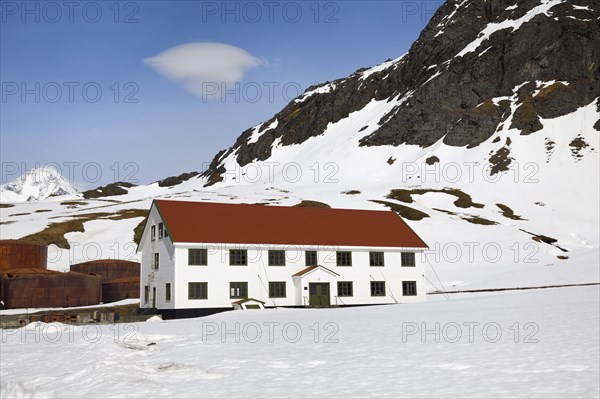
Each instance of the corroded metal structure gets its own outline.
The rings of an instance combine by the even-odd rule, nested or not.
[[[22,240],[0,240],[0,272],[21,268],[36,269],[47,269],[47,246],[34,242]]]

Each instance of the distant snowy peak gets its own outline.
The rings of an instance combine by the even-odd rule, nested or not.
[[[8,198],[7,202],[30,201],[40,201],[52,196],[61,196],[78,194],[78,192],[55,168],[49,167],[44,167],[30,170],[15,180],[9,183],[0,186],[0,193],[5,201]]]

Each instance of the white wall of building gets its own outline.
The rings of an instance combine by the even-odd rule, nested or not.
[[[173,266],[175,248],[170,237],[158,238],[158,225],[162,221],[156,207],[152,207],[150,211],[140,247],[142,249],[141,262],[140,291],[140,299],[141,307],[152,307],[152,303],[153,289],[156,288],[156,307],[159,309],[174,309],[174,290],[175,270]],[[153,268],[153,261],[154,253],[159,253],[159,266],[158,270]],[[166,301],[166,284],[171,283],[171,301]],[[151,240],[150,230],[152,225],[156,226],[155,241]],[[144,299],[145,286],[149,286],[149,299],[146,303]]]

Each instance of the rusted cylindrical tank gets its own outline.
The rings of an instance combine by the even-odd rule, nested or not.
[[[113,259],[103,259],[101,260],[95,260],[71,265],[70,270],[75,272],[84,273],[92,273],[100,275],[103,281],[112,280],[128,277],[140,277],[140,263],[125,260]]]
[[[83,306],[99,304],[101,299],[101,278],[97,275],[72,272],[63,273],[54,271],[30,268],[28,269],[17,269],[0,272],[1,298],[4,303],[5,308],[34,308]]]
[[[124,299],[135,298],[139,298],[140,294],[140,276],[135,277],[125,277],[117,279],[102,281],[102,302],[106,303],[119,301]]]
[[[0,272],[8,270],[23,268],[46,269],[47,267],[47,246],[42,244],[36,243],[31,241],[19,240],[0,240]]]

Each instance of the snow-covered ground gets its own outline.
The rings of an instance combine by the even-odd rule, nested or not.
[[[280,309],[260,311],[235,311],[204,318],[133,324],[79,326],[32,324],[22,329],[2,331],[1,397],[384,397],[599,397],[600,329],[599,286],[589,286],[496,293],[451,295],[449,299],[441,295],[430,296],[428,303],[332,309]]]

